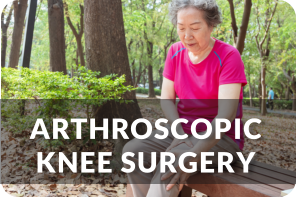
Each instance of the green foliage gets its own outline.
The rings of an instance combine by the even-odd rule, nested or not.
[[[146,83],[148,78],[147,72],[143,72],[151,64],[153,68],[153,79],[156,80],[160,79],[159,68],[163,68],[166,55],[169,48],[165,48],[171,37],[171,31],[175,40],[169,44],[171,45],[179,40],[175,29],[169,20],[168,13],[168,4],[171,0],[123,0],[122,3],[126,41],[131,71],[135,70],[135,75],[141,74],[140,83]],[[275,14],[272,20],[269,33],[270,37],[269,49],[270,53],[267,63],[266,83],[268,87],[273,87],[277,95],[284,97],[285,93],[281,91],[292,84],[283,71],[290,72],[295,79],[296,73],[296,16],[293,8],[286,2],[280,0],[277,7]],[[245,47],[242,56],[245,67],[246,76],[249,84],[258,93],[261,62],[258,50],[255,43],[255,36],[258,31],[257,16],[259,17],[260,29],[259,37],[262,38],[264,34],[264,28],[267,9],[272,9],[275,3],[273,0],[253,0],[253,4],[245,42]],[[38,5],[38,14],[35,24],[34,35],[31,59],[31,68],[37,69],[42,71],[49,70],[49,41],[47,5],[47,1],[41,1],[42,3]],[[233,46],[233,33],[231,25],[231,17],[229,3],[225,0],[216,0],[222,13],[222,24],[213,30],[212,36]],[[66,63],[69,75],[73,71],[77,71],[79,63],[76,62],[77,56],[77,46],[75,38],[65,18]],[[80,23],[80,10],[79,5],[84,3],[83,0],[65,0],[69,8],[69,16],[75,27]],[[233,1],[235,10],[236,21],[239,34],[244,10],[244,1]],[[12,20],[8,30],[8,47],[6,59],[8,63],[11,41],[11,34],[14,20]],[[149,47],[144,35],[147,34],[147,40],[153,43],[153,53],[152,58],[148,56]],[[250,87],[246,86],[245,91],[247,96]],[[84,35],[81,42],[85,44]],[[266,46],[266,42],[262,45]],[[296,91],[291,88],[294,93]]]
[[[105,103],[109,100],[114,100],[121,103],[123,102],[128,103],[132,101],[128,100],[122,100],[122,96],[125,92],[134,90],[133,86],[124,86],[125,80],[125,76],[118,77],[114,74],[109,75],[102,78],[97,78],[101,72],[94,72],[83,67],[79,67],[76,76],[72,78],[59,72],[42,71],[25,68],[14,69],[10,68],[1,68],[2,76],[1,81],[2,85],[1,90],[2,101],[1,106],[1,116],[4,121],[2,124],[14,133],[21,133],[24,131],[31,131],[37,119],[42,117],[50,136],[52,133],[52,122],[53,118],[64,118],[70,123],[70,120],[73,115],[72,110],[83,112],[86,114],[88,122],[100,108]],[[44,146],[64,145],[66,140],[43,140]],[[83,137],[89,140],[88,131],[84,130]],[[75,133],[69,133],[70,141],[75,139]],[[73,131],[74,126],[69,124],[68,131]],[[27,106],[33,105],[33,110]],[[85,125],[84,129],[89,128]],[[95,139],[92,143],[96,143]]]
[[[290,110],[292,109],[293,101],[291,100],[282,100],[274,99],[273,102],[274,106],[274,110]],[[255,107],[259,107],[259,100],[258,98],[254,98],[252,99],[253,103],[254,108]],[[243,103],[244,105],[248,105],[249,107],[250,103],[250,99],[248,98],[244,98]]]
[[[50,54],[49,39],[49,29],[48,22],[47,1],[39,1],[42,2],[38,4],[38,9],[37,16],[35,22],[34,32],[33,39],[31,57],[30,62],[30,66],[32,69],[36,69],[42,71],[49,71],[50,69],[50,63],[49,58]]]
[[[141,88],[137,88],[136,91],[136,93],[147,94],[149,93],[149,89]],[[154,89],[155,93],[155,95],[159,95],[160,97],[161,93],[161,90],[159,89]]]
[[[23,100],[9,100],[1,99],[1,116],[2,122],[1,120],[2,127],[4,127],[9,131],[14,133],[15,134],[20,134],[33,126],[36,121],[37,117],[37,115],[33,116],[21,116],[21,113],[20,113],[22,105]]]
[[[76,76],[72,78],[60,72],[39,71],[26,68],[15,69],[9,68],[1,68],[2,76],[1,80],[2,84],[1,93],[2,99],[121,99],[121,95],[128,91],[134,90],[132,86],[124,86],[125,76],[118,77],[114,74],[101,78],[97,78],[101,72],[95,72],[88,70],[84,67],[80,67]]]
[[[9,68],[1,68],[2,76],[1,81],[2,85],[1,90],[1,95],[2,99],[35,99],[40,107],[38,111],[42,113],[48,118],[49,122],[56,117],[63,117],[69,119],[70,115],[68,111],[69,105],[80,105],[87,110],[86,113],[88,118],[92,117],[92,106],[99,106],[112,99],[123,102],[122,97],[123,94],[128,91],[134,90],[133,86],[124,86],[125,76],[117,77],[117,75],[112,74],[101,78],[97,78],[101,72],[95,72],[88,70],[84,67],[80,67],[77,74],[74,78],[70,78],[66,75],[60,72],[39,71],[26,68],[15,69]],[[69,103],[69,99],[83,99],[81,100],[72,100],[72,104]],[[44,99],[41,103],[38,99]],[[15,104],[21,108],[20,104]],[[11,112],[16,115],[18,113]],[[127,99],[125,102],[129,102]]]

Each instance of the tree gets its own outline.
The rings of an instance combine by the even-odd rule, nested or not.
[[[245,71],[248,83],[249,94],[250,102],[250,107],[253,107],[253,99],[252,101],[253,95],[253,89],[255,89],[251,86],[253,86],[254,77],[255,79],[254,75],[256,72],[255,68],[256,69],[255,65],[259,62],[259,60],[254,58],[255,57],[246,56],[242,56],[243,61],[245,64]],[[248,40],[247,40],[247,42],[252,42]]]
[[[135,79],[134,86],[136,87],[139,83],[141,79],[141,77],[145,75],[146,71],[147,68],[145,66],[144,70],[142,66],[143,64],[143,60],[144,52],[143,54],[144,48],[143,43],[144,42],[140,41],[140,46],[138,42],[137,47],[138,48],[142,49],[140,51],[140,56],[138,60],[139,65],[138,70],[138,72],[137,77],[135,74]],[[134,70],[136,70],[135,68]],[[145,82],[144,83],[145,85]]]
[[[143,34],[144,32],[144,38],[146,43],[147,49],[147,54],[149,59],[148,72],[149,91],[149,94],[148,94],[150,98],[154,98],[155,96],[154,88],[153,83],[153,65],[152,67],[153,53],[154,43],[152,39],[148,37],[148,21],[146,20],[144,24],[145,30],[144,28]],[[156,26],[156,22],[153,20],[151,20],[151,24],[152,31],[154,31]],[[142,5],[141,3],[143,13],[144,12],[146,12],[146,5],[144,1],[142,1]],[[153,0],[152,5],[152,10],[154,10],[155,9],[156,1],[157,0]],[[147,17],[146,14],[145,16]]]
[[[250,0],[245,0],[244,5],[244,11],[240,28],[239,36],[238,33],[238,28],[236,24],[236,19],[235,15],[234,10],[233,0],[228,0],[228,1],[230,5],[230,10],[232,22],[231,25],[233,30],[234,46],[237,48],[241,55],[244,49],[244,44],[246,36],[246,34],[249,22],[251,9],[252,5],[252,1]]]
[[[80,24],[81,25],[77,24],[78,32],[75,28],[71,20],[69,15],[68,6],[66,2],[65,1],[64,5],[66,13],[66,16],[67,22],[72,31],[73,35],[74,34],[77,44],[77,51],[80,58],[80,64],[83,66],[85,66],[84,52],[83,50],[82,39],[84,31],[84,6],[80,4],[79,6],[80,8]]]
[[[130,68],[132,72],[132,82],[135,88],[136,86],[136,76],[135,63],[135,59],[134,57],[130,66]],[[129,52],[133,51],[131,49],[131,47],[134,41],[133,40],[132,38],[129,43],[127,49],[128,47],[128,54],[132,54]],[[137,46],[135,50],[137,51]],[[137,45],[138,47],[138,42]],[[129,62],[131,62],[130,60]]]
[[[177,39],[177,37],[174,33],[175,29],[175,27],[173,27],[172,26],[171,31],[168,29],[167,28],[166,37],[166,42],[163,47],[164,55],[163,59],[163,63],[165,63],[167,57],[168,49],[172,43],[173,44]],[[162,89],[163,75],[163,67],[165,66],[161,67],[160,67],[158,72],[159,72],[160,79],[159,80],[160,85],[160,89]],[[170,31],[170,36],[168,36],[168,34]]]
[[[20,53],[20,49],[21,45],[23,32],[24,26],[24,22],[27,8],[27,4],[28,0],[15,0],[13,1],[14,17],[14,25],[12,39],[10,55],[8,68],[9,67],[16,68],[18,65]]]
[[[6,10],[7,6],[6,5],[2,12],[1,17],[1,29],[2,33],[1,37],[1,67],[5,67],[6,60],[7,42],[7,32],[10,22],[12,14],[13,8],[13,6],[11,6],[7,16],[6,18],[6,22],[4,22],[6,14]]]
[[[50,51],[50,70],[54,72],[58,71],[67,74],[66,66],[65,53],[65,46],[64,25],[64,15],[63,4],[62,0],[48,0],[48,17],[49,29]]]
[[[143,22],[142,27],[143,32],[142,37],[146,46],[146,54],[148,62],[147,69],[148,69],[147,73],[149,85],[149,97],[154,98],[155,96],[153,81],[153,66],[158,64],[159,62],[157,58],[159,56],[158,49],[161,46],[157,46],[161,31],[163,25],[166,18],[162,9],[168,1],[145,0],[141,1],[134,0],[129,3],[135,4],[137,10],[141,10],[141,14],[143,19],[142,22]]]
[[[271,9],[267,9],[265,14],[266,18],[265,17],[264,34],[261,40],[259,36],[261,29],[261,25],[259,19],[259,15],[258,8],[256,8],[257,13],[257,17],[258,31],[255,37],[255,39],[258,51],[260,56],[261,62],[261,91],[262,89],[261,98],[261,115],[266,115],[266,105],[265,101],[266,97],[266,86],[265,82],[266,70],[266,61],[269,55],[269,44],[270,38],[269,31],[272,19],[273,19],[278,2],[278,0],[275,3],[274,7],[271,12]],[[264,47],[264,42],[267,40],[266,44]],[[267,3],[271,3],[267,0],[266,2]]]
[[[273,23],[271,28],[278,29],[272,35],[273,37],[271,43],[273,43],[272,50],[270,50],[278,56],[272,57],[273,61],[277,63],[274,70],[273,75],[276,80],[280,79],[280,87],[278,85],[279,83],[274,83],[273,88],[279,87],[281,94],[285,89],[285,99],[293,99],[292,110],[296,110],[296,85],[295,87],[296,81],[296,33],[296,17],[290,16],[292,7],[286,3],[282,3],[280,2],[277,8],[275,16],[275,23]]]
[[[126,44],[122,10],[122,5],[121,0],[96,0],[98,1],[90,0],[85,0],[84,2],[85,10],[84,8],[85,18],[85,42],[87,67],[94,71],[101,71],[100,76],[111,75],[109,74],[125,75],[126,79],[126,85],[133,85],[129,64]],[[124,100],[129,99],[135,102],[127,104],[111,101],[100,108],[100,113],[95,114],[95,119],[98,121],[97,126],[102,126],[102,118],[108,118],[111,122],[113,118],[123,118],[129,123],[126,132],[131,139],[132,135],[129,127],[133,121],[142,117],[136,98],[134,90],[133,92],[128,92],[123,95]],[[116,157],[120,157],[121,152],[124,145],[127,141],[121,136],[116,141],[114,152]],[[137,128],[137,132],[142,135],[145,131],[145,126],[140,124]]]
[[[293,72],[289,69],[287,72],[285,68],[283,68],[283,73],[289,82],[288,90],[288,94],[290,94],[290,88],[292,89],[293,95],[292,100],[293,98],[292,110],[296,111],[296,79],[295,74],[296,76],[295,72]]]

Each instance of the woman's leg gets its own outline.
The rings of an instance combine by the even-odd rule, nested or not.
[[[134,139],[127,143],[124,148],[122,152],[131,152],[136,155],[132,158],[127,159],[134,161],[135,165],[135,170],[127,175],[132,188],[133,194],[136,197],[140,196],[145,197],[145,196],[152,197],[166,196],[167,197],[174,197],[178,196],[179,192],[178,187],[178,183],[169,191],[166,190],[166,187],[172,179],[170,178],[161,182],[161,176],[159,163],[160,157],[160,152],[164,152],[169,146],[173,140],[173,137],[170,131],[169,136],[165,139],[161,140],[154,138],[155,133],[159,133],[164,134],[156,129],[150,138],[143,140]],[[230,138],[228,136],[224,135],[222,139],[212,148],[208,152],[214,152],[214,156],[207,157],[207,160],[212,160],[213,164],[207,166],[207,168],[217,167],[218,163],[218,152],[230,152],[233,156],[233,162],[237,161],[238,159],[236,152],[241,152],[237,144]],[[149,168],[151,163],[151,152],[157,152],[157,165],[155,173],[144,173],[138,169],[138,152],[144,152],[144,166]],[[183,143],[172,149],[189,151],[191,148]],[[192,143],[194,145],[203,140],[196,139],[194,136],[189,136]],[[128,164],[124,164],[125,168],[130,168]],[[200,170],[200,162],[198,162],[198,170]]]
[[[147,194],[147,197],[177,197],[179,193],[179,183],[176,184],[171,190],[167,191],[166,187],[170,182],[172,178],[172,177],[164,181],[160,181],[163,174],[160,173],[160,167],[158,163],[157,168],[156,173],[155,173],[150,186],[149,190]],[[213,162],[205,167],[209,168],[214,168],[218,166],[218,152],[228,152],[232,154],[233,158],[233,163],[240,159],[238,157],[236,153],[237,152],[241,152],[241,151],[236,143],[229,137],[225,135],[224,135],[220,141],[212,148],[207,152],[214,152],[214,156],[211,156],[207,157],[207,160],[211,160]],[[186,152],[190,150],[191,148],[184,143],[183,143],[172,149],[173,150],[183,150]],[[189,136],[191,141],[194,145],[204,140],[199,140],[197,139],[193,136]],[[197,170],[200,171],[200,160],[197,164]],[[198,173],[194,173],[192,175],[196,174]]]
[[[160,170],[160,165],[158,162],[155,173],[151,181],[151,184],[148,191],[147,196],[148,197],[177,197],[179,193],[179,183],[178,183],[172,188],[168,191],[166,189],[167,186],[170,182],[172,178],[172,177],[162,181],[161,178],[164,173],[161,173]],[[182,143],[173,148],[172,147],[172,151],[177,150],[183,150],[186,152],[190,150],[192,148],[190,147],[184,143]],[[195,145],[199,140],[195,138],[191,138],[194,136],[189,135],[190,139],[193,145]],[[167,166],[166,168],[166,172],[169,170]]]
[[[158,130],[154,130],[152,134],[149,138],[143,140],[135,139],[131,140],[125,145],[123,149],[123,153],[127,152],[131,152],[135,154],[134,157],[129,157],[127,158],[135,163],[135,169],[132,173],[128,173],[128,179],[132,189],[134,197],[146,197],[151,181],[154,176],[154,173],[144,173],[139,169],[138,162],[138,152],[144,152],[144,167],[149,168],[151,167],[151,153],[156,151],[157,156],[156,163],[158,164],[160,157],[160,152],[164,152],[169,146],[173,140],[173,137],[169,130],[169,136],[165,139],[161,140],[154,138],[155,133],[163,134],[163,132]],[[124,168],[130,168],[130,165],[124,164]]]

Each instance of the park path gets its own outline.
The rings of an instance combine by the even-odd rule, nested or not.
[[[268,113],[277,114],[292,116],[295,116],[296,118],[296,112],[291,112],[279,110],[273,110],[267,109],[267,111]],[[244,105],[243,104],[243,109],[246,110],[255,111],[260,112],[260,109],[255,107],[251,107]],[[136,95],[137,97],[146,98],[149,96],[145,94],[141,94],[137,93]],[[159,99],[160,99],[160,96],[155,96]],[[179,100],[178,98],[177,101]]]

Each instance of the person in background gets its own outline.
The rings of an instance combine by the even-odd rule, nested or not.
[[[272,111],[273,109],[273,103],[274,97],[274,93],[271,87],[268,95],[269,105],[271,108]]]

